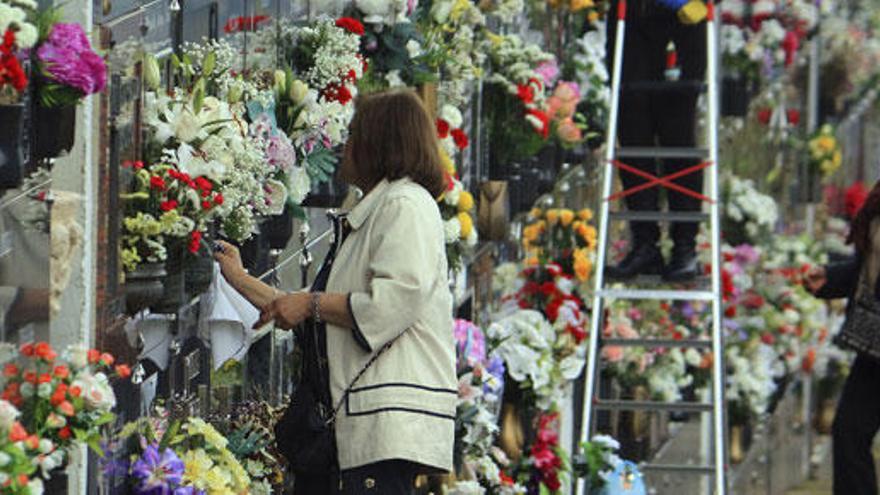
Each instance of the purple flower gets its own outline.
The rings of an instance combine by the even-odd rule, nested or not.
[[[481,329],[469,321],[460,319],[455,321],[454,334],[458,349],[459,359],[470,365],[483,362],[486,356],[485,338]]]
[[[132,476],[139,480],[135,493],[142,495],[193,495],[193,487],[178,487],[182,481],[185,468],[184,464],[172,449],[166,448],[160,455],[157,444],[153,444],[147,447],[141,458],[136,461],[132,467]]]
[[[494,387],[489,387],[488,382],[484,390],[485,392],[489,392],[496,395],[500,394],[504,387],[505,366],[502,358],[496,355],[492,355],[489,359],[487,364],[484,370],[496,379],[494,383],[498,384]]]
[[[558,77],[559,77],[560,71],[555,59],[552,60],[541,62],[535,70],[535,72],[541,76],[546,87],[552,87]]]
[[[278,133],[269,137],[269,145],[266,150],[267,157],[270,165],[285,171],[290,171],[296,163],[296,152],[288,136],[282,133]]]
[[[59,84],[77,89],[85,96],[91,94],[102,91],[106,85],[106,66],[103,59],[92,50],[89,42],[81,28],[78,24],[66,23],[59,23],[54,26],[46,42],[41,45],[37,52],[37,56],[48,77]]]

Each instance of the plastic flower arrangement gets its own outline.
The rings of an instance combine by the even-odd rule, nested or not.
[[[609,487],[608,493],[630,493],[641,495],[646,493],[642,476],[635,464],[620,458],[617,453],[620,448],[619,442],[613,438],[606,435],[596,435],[589,441],[581,444],[581,451],[575,457],[573,463],[576,476],[585,478],[588,493],[607,493],[603,488]]]
[[[229,441],[212,426],[199,418],[190,418],[185,421],[169,420],[164,412],[160,411],[157,417],[142,418],[124,426],[117,437],[111,443],[111,457],[104,462],[105,476],[122,476],[135,494],[171,493],[177,495],[237,495],[248,492],[252,482],[247,472],[236,457],[228,448]]]
[[[842,151],[839,143],[836,137],[834,128],[830,124],[825,124],[819,128],[809,140],[807,146],[809,157],[809,165],[812,172],[820,175],[825,179],[831,177],[840,167],[842,163]]]
[[[757,190],[753,181],[730,175],[725,178],[722,189],[722,199],[724,207],[723,230],[726,242],[735,245],[747,243],[756,244],[762,240],[768,239],[776,225],[778,218],[778,208],[774,199],[761,193]]]
[[[74,23],[55,23],[51,27],[45,40],[41,42],[36,52],[36,58],[40,72],[45,82],[39,86],[39,96],[41,104],[46,107],[74,105],[86,96],[102,91],[106,85],[107,70],[103,58],[93,51],[88,39],[80,26]]]
[[[28,78],[21,65],[19,58],[23,50],[31,48],[38,40],[38,30],[30,20],[34,16],[37,5],[33,0],[0,0],[0,104],[17,103],[28,85]]]
[[[112,355],[93,349],[70,347],[61,358],[47,342],[26,343],[20,348],[18,359],[7,363],[3,370],[2,399],[21,410],[18,426],[13,426],[12,431],[31,432],[39,436],[28,436],[26,442],[39,446],[39,452],[33,460],[45,479],[53,469],[65,466],[67,449],[77,443],[85,443],[100,455],[104,455],[101,445],[103,427],[115,419],[112,410],[117,403],[110,382],[112,378],[128,378],[131,372],[127,365],[120,364],[114,365],[115,360]]]
[[[547,100],[547,113],[552,120],[553,133],[564,147],[572,147],[584,141],[584,131],[587,127],[585,116],[575,111],[582,98],[580,87],[577,83],[564,81],[560,81],[555,88],[553,93]]]
[[[461,111],[451,104],[444,104],[440,109],[439,114],[436,120],[437,134],[442,147],[448,157],[454,157],[469,146],[469,138],[467,134],[463,129],[464,121]]]
[[[583,209],[577,212],[567,209],[549,209],[545,211],[535,209],[530,212],[528,222],[523,230],[523,247],[526,252],[526,265],[539,265],[547,263],[557,263],[566,274],[572,275],[581,283],[588,281],[592,272],[597,242],[597,230],[589,223],[593,217],[591,209]]]
[[[51,451],[54,447],[50,440],[41,439],[36,435],[30,434],[18,420],[21,416],[21,412],[12,404],[5,400],[0,400],[0,462],[0,478],[1,492],[5,495],[41,495],[43,491],[43,482],[38,471],[38,464],[31,461],[44,455],[44,451]]]
[[[462,183],[454,177],[454,165],[442,149],[441,154],[446,163],[448,186],[446,192],[437,200],[444,223],[447,259],[450,270],[457,271],[461,266],[461,260],[466,251],[476,245],[478,241],[478,235],[472,214],[475,206],[473,195],[464,189]],[[449,172],[451,166],[453,173]]]

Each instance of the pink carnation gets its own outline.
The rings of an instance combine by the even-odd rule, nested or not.
[[[59,23],[54,26],[46,42],[41,45],[37,52],[37,56],[50,79],[62,85],[71,87],[80,91],[84,96],[102,91],[106,85],[106,66],[104,60],[92,50],[90,43],[79,25],[74,23]]]

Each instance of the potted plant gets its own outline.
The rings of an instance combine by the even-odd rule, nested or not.
[[[79,24],[57,22],[58,9],[50,9],[40,16],[41,40],[35,53],[35,65],[38,71],[34,86],[35,97],[33,101],[33,133],[32,154],[34,159],[43,159],[56,157],[72,148],[75,136],[76,105],[86,96],[102,91],[106,85],[106,66],[103,58],[93,51],[88,39]]]
[[[14,0],[0,0],[0,120],[3,124],[0,128],[0,188],[16,188],[23,178],[23,167],[27,159],[24,146],[24,123],[26,115],[24,100],[25,92],[28,86],[28,76],[22,63],[24,50],[31,48],[37,41],[37,28],[29,21],[34,15],[33,5],[29,2]]]

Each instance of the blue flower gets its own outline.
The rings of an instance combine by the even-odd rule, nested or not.
[[[142,495],[194,495],[193,487],[179,487],[182,481],[185,468],[184,464],[172,449],[167,448],[160,454],[157,443],[147,447],[141,458],[136,461],[132,467],[132,476],[140,481],[135,488],[136,493]]]

